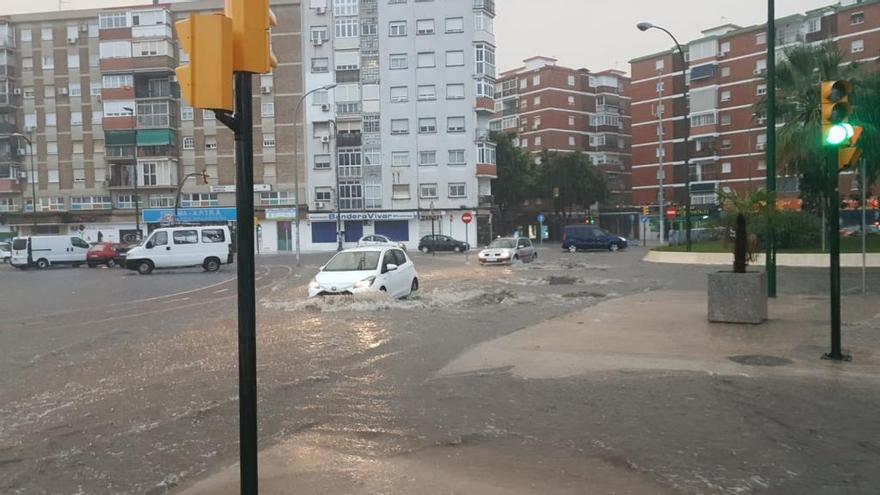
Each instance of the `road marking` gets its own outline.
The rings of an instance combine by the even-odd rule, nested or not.
[[[225,292],[229,290],[228,288],[224,288],[213,292],[215,294],[217,294]]]

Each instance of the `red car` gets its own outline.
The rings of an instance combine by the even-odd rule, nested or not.
[[[111,268],[117,266],[118,253],[117,248],[121,245],[117,243],[102,242],[92,245],[87,252],[87,265],[92,268],[96,267],[100,265],[105,265]]]

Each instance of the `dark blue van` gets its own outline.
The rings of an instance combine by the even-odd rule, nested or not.
[[[579,250],[606,250],[615,251],[626,248],[628,244],[626,239],[616,235],[610,234],[595,226],[591,225],[571,225],[564,228],[563,241],[562,248],[570,252],[575,252]]]

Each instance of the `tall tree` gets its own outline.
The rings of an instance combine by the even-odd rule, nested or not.
[[[517,212],[525,200],[535,196],[535,164],[529,156],[514,144],[514,135],[499,132],[492,134],[492,139],[496,144],[496,157],[498,178],[494,181],[493,188],[496,204],[503,217],[509,217]]]
[[[567,219],[571,216],[576,207],[588,208],[594,203],[604,201],[607,196],[608,187],[605,175],[599,168],[592,165],[589,156],[580,152],[562,153],[543,151],[539,173],[540,189],[544,197],[553,198],[556,213]]]

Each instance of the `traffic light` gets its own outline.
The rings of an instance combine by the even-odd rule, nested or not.
[[[857,145],[859,139],[860,139],[863,129],[861,126],[852,126],[852,132],[846,145],[838,150],[838,166],[839,170],[844,170],[854,166],[860,157],[861,157],[862,151]]]
[[[642,215],[646,217],[649,216],[650,212],[650,208],[647,206],[643,206],[642,209]]]
[[[848,98],[852,90],[852,83],[840,79],[839,81],[822,81],[821,86],[821,101],[823,146],[843,146],[854,134],[854,129],[848,122],[851,111]]]
[[[175,70],[183,97],[193,108],[210,109],[233,110],[233,41],[231,20],[223,14],[196,14],[175,23],[176,30],[182,50],[189,54],[189,64],[181,66]]]
[[[277,60],[271,49],[270,29],[277,24],[276,17],[269,7],[269,0],[225,0],[225,15],[232,20],[232,30],[234,42],[233,57],[233,66],[235,71],[258,73],[269,73],[277,64]]]

